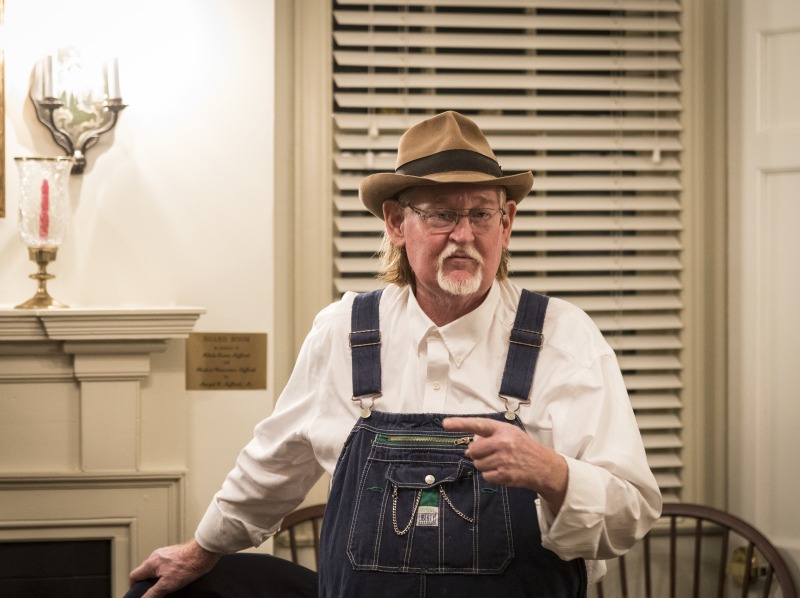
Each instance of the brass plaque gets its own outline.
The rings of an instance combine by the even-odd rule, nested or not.
[[[209,333],[190,333],[186,343],[186,390],[262,390],[267,388],[267,333]]]

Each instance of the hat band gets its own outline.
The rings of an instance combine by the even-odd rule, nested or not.
[[[447,150],[406,163],[395,170],[396,174],[422,177],[431,174],[455,171],[470,171],[479,172],[501,178],[503,174],[497,162],[481,154],[467,150]]]

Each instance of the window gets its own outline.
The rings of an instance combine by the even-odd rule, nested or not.
[[[681,391],[682,268],[681,225],[681,5],[673,0],[400,0],[380,2],[341,0],[332,3],[332,81],[333,290],[334,294],[377,288],[375,251],[383,224],[363,210],[357,196],[358,183],[369,173],[393,170],[398,136],[414,123],[443,110],[454,109],[472,117],[486,133],[506,174],[532,169],[536,180],[530,196],[520,205],[511,244],[511,275],[521,286],[572,301],[591,314],[617,353],[652,466],[667,501],[679,497],[682,484]]]

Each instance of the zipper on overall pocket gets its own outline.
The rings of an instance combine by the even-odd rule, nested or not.
[[[461,445],[467,444],[473,440],[473,436],[471,435],[461,437],[422,435],[384,434],[378,433],[375,438],[375,443],[388,444],[416,444],[434,446]]]

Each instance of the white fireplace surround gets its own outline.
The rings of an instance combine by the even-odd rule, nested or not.
[[[187,336],[204,310],[200,308],[160,308],[31,310],[0,309],[0,542],[23,541],[108,539],[112,544],[112,596],[122,596],[128,587],[128,572],[155,547],[181,541],[184,535],[186,450],[184,365],[181,339]],[[153,355],[160,354],[155,368]]]

